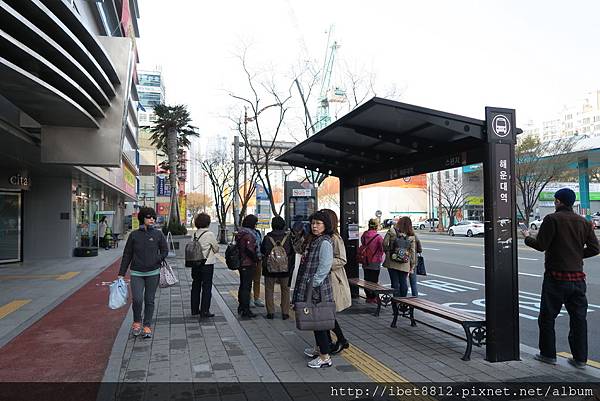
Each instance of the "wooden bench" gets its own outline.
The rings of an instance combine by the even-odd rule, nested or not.
[[[364,289],[365,290],[373,292],[376,296],[377,304],[377,309],[373,316],[379,316],[382,305],[386,307],[390,305],[393,295],[392,295],[394,290],[391,288],[385,287],[375,283],[367,281],[357,278],[349,278],[348,280],[350,285],[353,285]]]
[[[421,323],[466,341],[467,345],[466,351],[461,359],[465,361],[469,361],[473,343],[479,347],[485,344],[486,334],[486,322],[479,317],[463,312],[459,310],[444,306],[428,300],[416,297],[392,297],[392,305],[394,316],[391,327],[395,328],[399,314],[411,320],[411,326],[416,326],[416,320],[414,317],[414,308],[461,325],[465,331],[466,338],[461,337],[435,326],[419,321]]]

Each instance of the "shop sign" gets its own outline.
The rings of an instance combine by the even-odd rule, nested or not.
[[[129,169],[129,167],[124,164],[123,167],[125,188],[128,193],[135,193],[136,187],[136,177],[134,173]]]
[[[9,176],[7,181],[10,186],[10,187],[14,187],[25,190],[29,190],[29,189],[31,185],[31,178],[26,175],[28,174],[24,173],[16,173],[14,174]]]

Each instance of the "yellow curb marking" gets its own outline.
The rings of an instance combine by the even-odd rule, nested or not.
[[[78,275],[81,272],[67,272],[67,273],[60,275],[55,279],[58,280],[63,281],[68,280]]]
[[[14,312],[25,305],[31,302],[31,299],[27,299],[25,300],[16,300],[9,303],[1,307],[0,308],[0,319],[1,319]]]
[[[600,369],[600,362],[595,361],[591,360],[587,360],[587,365]],[[556,354],[558,355],[566,358],[572,358],[572,354],[565,352],[560,352]]]

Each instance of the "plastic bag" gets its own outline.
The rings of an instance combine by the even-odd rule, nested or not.
[[[109,287],[109,300],[108,304],[109,308],[113,309],[117,309],[122,307],[127,304],[128,294],[128,286],[124,279],[120,277],[112,283]]]

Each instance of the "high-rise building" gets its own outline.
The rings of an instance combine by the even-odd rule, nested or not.
[[[152,69],[139,69],[137,90],[140,104],[139,112],[140,134],[140,184],[139,201],[140,205],[150,206],[157,209],[157,179],[162,179],[161,183],[165,182],[164,175],[157,178],[157,166],[163,160],[159,156],[155,146],[151,144],[150,137],[150,128],[155,119],[154,106],[161,103],[165,103],[165,87],[161,69],[159,67]],[[164,195],[163,190],[166,186],[160,185],[161,195]],[[160,197],[161,204],[165,202],[164,197]]]
[[[137,201],[138,147],[137,95],[135,90],[137,53],[134,40],[139,34],[137,25],[138,7],[136,0],[72,1],[41,0],[37,1],[8,0],[0,2],[0,14],[2,18],[2,57],[0,63],[0,159],[3,166],[0,181],[0,263],[17,262],[31,259],[65,257],[73,255],[76,248],[88,247],[98,242],[98,218],[106,214],[113,232],[122,234],[125,227],[126,203]]]
[[[523,129],[525,135],[534,135],[540,138],[541,141],[548,141],[577,135],[600,136],[600,90],[596,90],[588,93],[580,99],[574,102],[564,105],[560,111],[556,113],[550,118],[541,122],[541,124],[530,121]]]

